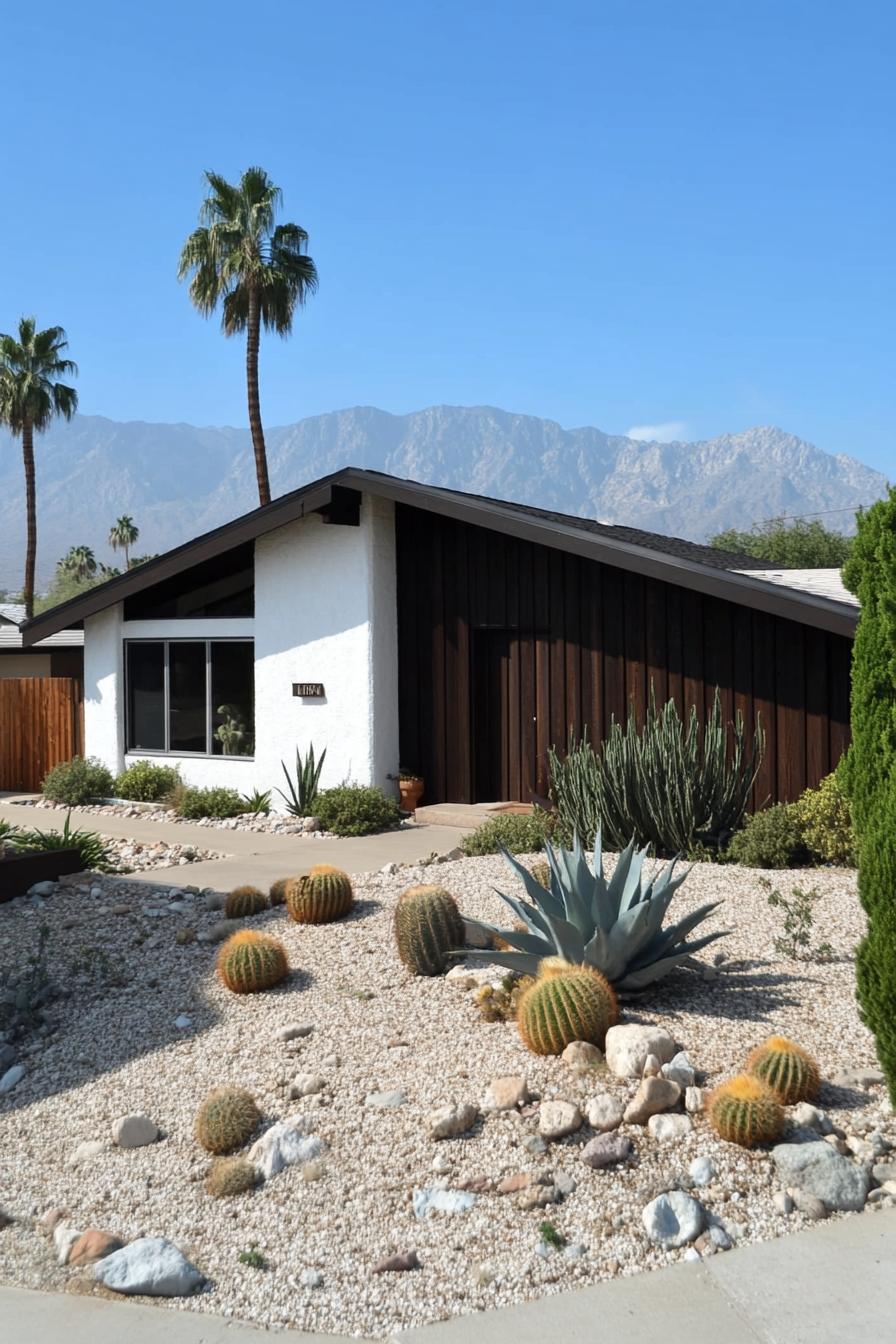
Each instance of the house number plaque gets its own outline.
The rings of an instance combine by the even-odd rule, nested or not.
[[[324,684],[315,682],[301,682],[292,684],[292,693],[294,697],[309,698],[324,698],[325,694]]]

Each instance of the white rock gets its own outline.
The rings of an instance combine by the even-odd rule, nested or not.
[[[469,1131],[479,1120],[479,1108],[469,1102],[443,1106],[429,1115],[426,1124],[428,1138],[437,1140],[456,1137]]]
[[[658,1057],[654,1053],[649,1053],[646,1057],[642,1071],[642,1077],[654,1077],[660,1074],[662,1066]]]
[[[691,1162],[688,1169],[690,1178],[694,1186],[703,1187],[712,1183],[716,1175],[716,1168],[711,1158],[701,1154]]]
[[[688,1261],[698,1261],[702,1259],[699,1251],[694,1246],[688,1246],[684,1254],[683,1260]]]
[[[807,1102],[801,1102],[793,1107],[791,1114],[791,1119],[794,1126],[816,1130],[819,1134],[828,1134],[832,1132],[831,1122],[823,1111]]]
[[[57,1260],[60,1265],[65,1265],[68,1261],[72,1249],[75,1243],[83,1234],[83,1229],[76,1226],[66,1218],[57,1223],[53,1230],[53,1240],[57,1255]]]
[[[658,1197],[649,1203],[642,1212],[642,1222],[651,1241],[667,1249],[674,1249],[694,1241],[704,1228],[705,1212],[698,1202],[680,1190],[674,1190]]]
[[[161,1237],[142,1237],[103,1259],[93,1266],[93,1276],[115,1292],[156,1296],[187,1296],[204,1283],[204,1277],[172,1243]]]
[[[398,870],[398,865],[394,862],[389,862],[380,869],[381,875],[389,877],[394,876]]]
[[[456,1213],[465,1213],[474,1207],[477,1201],[475,1194],[464,1191],[446,1190],[435,1186],[413,1190],[413,1210],[416,1217],[421,1220],[425,1219],[433,1212]]]
[[[306,1037],[312,1033],[314,1027],[310,1024],[290,1024],[278,1029],[274,1034],[274,1039],[280,1042],[289,1042],[301,1038]]]
[[[584,1041],[573,1041],[563,1049],[561,1057],[562,1061],[578,1072],[586,1073],[602,1067],[604,1063],[604,1056],[597,1046],[592,1043]]]
[[[463,965],[455,965],[445,974],[445,981],[460,989],[465,990],[476,988],[479,983],[478,977]]]
[[[320,1287],[323,1283],[323,1274],[318,1270],[309,1268],[304,1270],[300,1276],[300,1280],[303,1286],[309,1288],[315,1288]]]
[[[193,1018],[186,1014],[181,1014],[174,1019],[174,1026],[180,1030],[185,1030],[191,1027],[193,1023]]]
[[[402,1090],[393,1090],[391,1091],[375,1091],[367,1094],[364,1104],[370,1107],[382,1109],[393,1109],[406,1105],[408,1100],[406,1093]]]
[[[665,1142],[682,1139],[692,1132],[693,1126],[689,1116],[680,1114],[654,1114],[648,1118],[647,1126],[650,1133],[658,1142]]]
[[[654,1054],[661,1063],[670,1061],[676,1053],[675,1043],[665,1030],[655,1025],[624,1024],[611,1027],[607,1032],[605,1044],[606,1062],[611,1072],[620,1077],[641,1078],[648,1055]]]
[[[702,1111],[704,1102],[704,1096],[702,1088],[695,1086],[690,1086],[685,1089],[685,1109],[687,1113],[692,1115],[697,1114]]]
[[[5,1093],[11,1091],[22,1079],[25,1075],[26,1070],[24,1066],[20,1064],[16,1064],[7,1070],[0,1078],[0,1093]]]
[[[291,1099],[298,1099],[318,1094],[323,1091],[326,1085],[326,1081],[322,1076],[310,1073],[302,1073],[297,1076],[291,1086],[289,1094]]]
[[[519,1074],[494,1079],[488,1086],[481,1104],[483,1111],[511,1111],[527,1103],[530,1099],[527,1079]]]
[[[695,1079],[695,1072],[685,1051],[679,1051],[670,1061],[662,1066],[662,1075],[667,1078],[678,1083],[682,1090],[694,1085]]]
[[[311,1133],[312,1123],[310,1116],[294,1115],[275,1124],[254,1143],[248,1154],[248,1160],[257,1166],[264,1178],[268,1179],[288,1166],[305,1164],[318,1158],[326,1151],[326,1145],[321,1139]]]
[[[617,1128],[622,1122],[624,1110],[623,1103],[609,1094],[605,1093],[596,1096],[587,1102],[585,1110],[587,1120],[589,1125],[598,1132],[608,1132]]]
[[[539,1131],[542,1137],[548,1141],[557,1140],[575,1132],[582,1127],[583,1118],[577,1106],[570,1102],[550,1100],[542,1103],[539,1109]]]
[[[141,1114],[118,1118],[112,1125],[112,1138],[114,1143],[122,1149],[134,1149],[154,1143],[159,1138],[159,1129],[149,1117]]]
[[[99,1140],[87,1140],[77,1146],[68,1159],[68,1165],[75,1166],[92,1160],[107,1149],[107,1144]]]
[[[773,1203],[776,1210],[780,1213],[785,1216],[792,1214],[794,1207],[794,1202],[791,1196],[784,1190],[776,1190],[773,1195]]]

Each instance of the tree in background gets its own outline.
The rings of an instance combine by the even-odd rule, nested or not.
[[[21,437],[25,476],[26,510],[26,549],[23,597],[27,619],[33,615],[37,535],[34,434],[46,430],[54,418],[61,416],[70,421],[77,408],[77,392],[59,379],[77,375],[77,365],[61,353],[67,348],[66,334],[60,326],[38,331],[35,317],[23,318],[19,322],[17,336],[0,334],[0,423],[6,426],[14,436]]]
[[[35,612],[40,613],[71,599],[92,588],[118,571],[108,571],[106,566],[98,565],[91,548],[84,545],[72,547],[57,563],[53,579],[46,594],[35,600]]]
[[[887,1078],[891,1098],[896,1104],[896,488],[890,488],[889,495],[858,516],[858,533],[844,572],[844,582],[860,600],[861,613],[853,649],[851,718],[852,740],[843,773],[849,795],[857,842],[860,897],[868,918],[867,932],[857,956],[857,992],[864,1021],[874,1034],[881,1065]]]
[[[290,334],[295,312],[318,287],[316,264],[307,254],[308,235],[302,227],[291,223],[275,226],[274,220],[282,195],[262,168],[250,167],[235,186],[211,171],[204,175],[211,190],[200,208],[200,227],[190,235],[182,250],[177,274],[180,281],[191,275],[189,291],[193,304],[206,317],[222,302],[222,329],[227,337],[246,331],[246,357],[248,412],[254,452],[260,505],[270,503],[270,490],[259,398],[258,369],[261,324],[283,336]]]
[[[78,545],[70,548],[66,555],[58,562],[58,569],[80,581],[90,580],[94,579],[97,573],[97,563],[93,550],[87,545]]]
[[[108,539],[109,544],[115,552],[120,549],[124,550],[125,570],[130,568],[129,550],[137,541],[139,537],[139,528],[135,525],[132,516],[124,515],[117,519],[110,531]]]
[[[767,562],[772,567],[776,566],[809,569],[816,568],[839,568],[848,560],[853,540],[838,531],[825,528],[819,521],[772,519],[745,532],[733,529],[720,532],[709,539],[709,544],[718,549],[747,555]]]

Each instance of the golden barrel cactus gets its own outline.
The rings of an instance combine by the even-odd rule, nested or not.
[[[345,872],[331,865],[321,864],[313,866],[310,872],[294,878],[287,882],[285,889],[285,903],[290,916],[296,923],[319,924],[332,922],[346,915],[352,907],[354,896],[351,880]]]
[[[751,1147],[773,1143],[781,1136],[785,1123],[784,1111],[776,1097],[762,1081],[750,1074],[742,1074],[720,1085],[711,1095],[706,1104],[706,1112],[711,1123],[721,1138],[744,1147]]]
[[[261,1113],[252,1095],[244,1088],[232,1086],[222,1086],[212,1091],[199,1108],[194,1124],[194,1131],[197,1141],[209,1152],[216,1155],[229,1153],[246,1143],[261,1121]]]
[[[573,966],[552,958],[520,999],[517,1008],[517,1022],[522,1041],[533,1053],[544,1055],[559,1055],[572,1041],[585,1041],[603,1047],[607,1030],[618,1021],[618,1005],[612,986],[600,973],[584,966]]]
[[[455,900],[447,890],[435,885],[420,885],[408,888],[401,894],[396,908],[394,925],[397,948],[402,962],[414,975],[433,976],[441,974],[448,965],[450,952],[464,946],[464,924]]]
[[[278,984],[290,973],[286,951],[282,943],[274,937],[249,930],[241,930],[229,938],[222,946],[218,955],[217,966],[218,975],[224,985],[233,992],[240,994],[261,992]]]
[[[746,1064],[746,1072],[756,1077],[768,1087],[782,1104],[787,1105],[816,1098],[820,1087],[820,1074],[816,1062],[806,1051],[789,1039],[781,1036],[772,1036],[764,1043],[753,1050],[748,1057]]]

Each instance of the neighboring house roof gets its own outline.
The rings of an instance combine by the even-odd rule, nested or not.
[[[348,467],[298,489],[97,586],[25,623],[22,636],[27,646],[112,605],[135,593],[313,512],[338,514],[348,498],[364,492],[566,551],[847,636],[853,635],[859,614],[853,602],[788,585],[781,570],[776,581],[761,577],[752,558],[723,552],[685,540],[602,523],[407,480],[364,469]]]
[[[30,645],[24,645],[20,627],[25,623],[25,604],[0,604],[0,651],[19,650]],[[64,628],[36,641],[39,649],[63,647],[83,646],[84,640],[83,630]]]
[[[753,577],[771,583],[792,588],[859,608],[858,598],[844,585],[841,575],[841,570],[836,568],[816,569],[766,569],[750,571]]]

